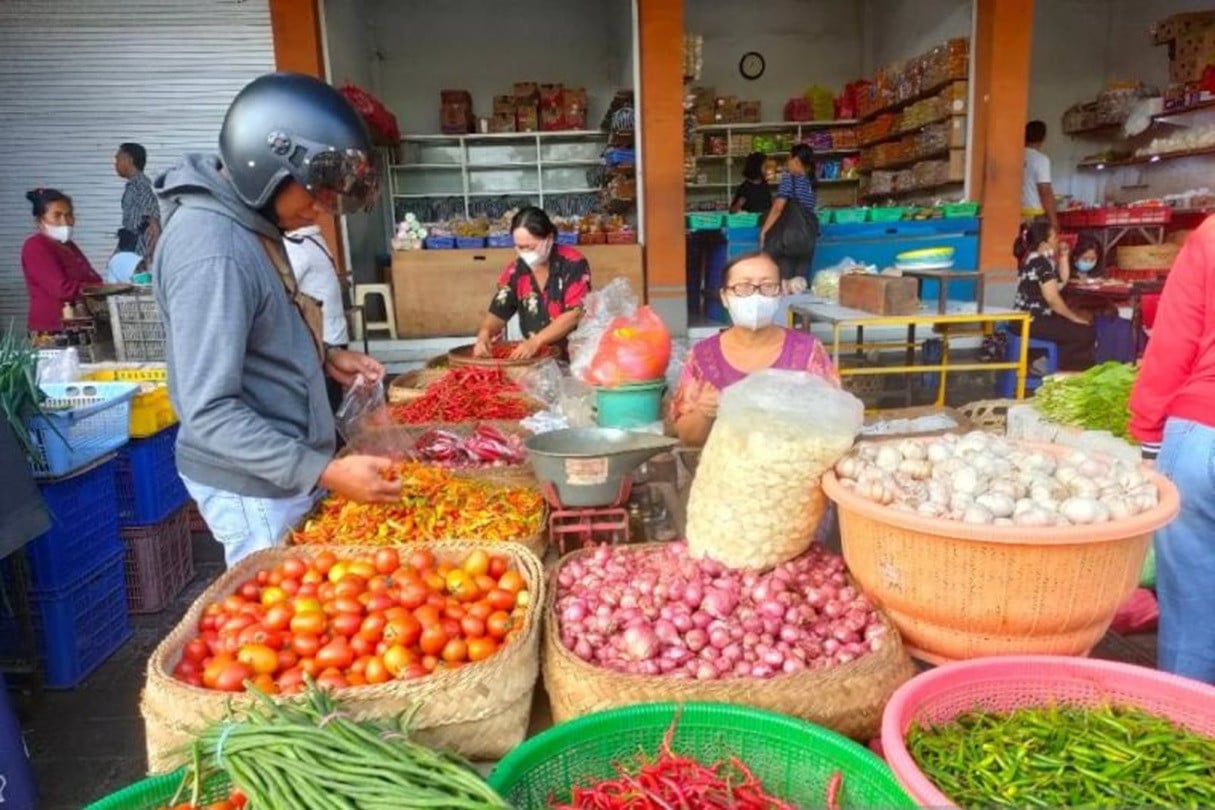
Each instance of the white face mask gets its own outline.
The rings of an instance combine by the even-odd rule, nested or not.
[[[757,292],[747,297],[738,297],[732,294],[727,294],[726,305],[734,325],[751,330],[758,330],[764,327],[771,325],[780,306],[780,298],[765,296]]]
[[[1076,263],[1076,269],[1081,272],[1088,272],[1094,269],[1096,262],[1095,260],[1078,260]]]
[[[66,225],[44,225],[44,232],[51,238],[60,243],[67,243],[71,238],[73,230],[72,226]]]
[[[535,251],[521,251],[518,255],[529,267],[533,268],[547,260],[551,251],[551,243],[545,242],[539,246]]]

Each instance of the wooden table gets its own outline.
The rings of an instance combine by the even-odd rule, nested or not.
[[[935,371],[940,375],[936,405],[944,405],[948,372],[1002,370],[1015,370],[1017,374],[1016,399],[1024,399],[1028,360],[1030,314],[1023,311],[990,307],[979,313],[977,304],[970,302],[952,302],[945,313],[936,312],[926,307],[912,315],[882,316],[824,301],[790,306],[788,315],[790,328],[804,328],[807,332],[814,323],[829,324],[832,330],[831,353],[841,377],[889,374],[907,375]],[[950,363],[949,338],[956,327],[978,327],[985,335],[1002,323],[1011,323],[1021,334],[1020,356],[1013,361],[986,363]],[[840,366],[841,347],[852,346],[862,355],[866,348],[879,349],[884,345],[889,348],[901,345],[906,347],[906,365],[862,368],[844,368]],[[942,357],[939,364],[915,364],[916,330],[920,325],[930,327],[943,335]],[[872,341],[866,344],[863,330],[867,328],[906,328],[907,341],[904,345]],[[854,344],[846,344],[841,341],[841,331],[855,328],[857,337]]]
[[[1069,305],[1091,309],[1103,309],[1111,306],[1116,307],[1129,306],[1132,311],[1131,322],[1136,344],[1136,356],[1140,355],[1145,347],[1143,338],[1141,301],[1143,295],[1158,294],[1163,291],[1165,281],[1125,282],[1103,281],[1099,283],[1070,282],[1062,288],[1061,294]]]
[[[923,302],[923,281],[928,280],[938,280],[938,286],[937,313],[946,314],[948,307],[948,283],[953,280],[970,281],[976,284],[975,297],[978,313],[983,313],[984,291],[984,273],[972,270],[949,269],[941,269],[900,270],[901,276],[915,278],[918,282],[917,293]]]

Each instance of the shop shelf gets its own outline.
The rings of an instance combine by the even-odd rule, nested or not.
[[[175,460],[175,444],[178,428],[172,427],[146,439],[134,440],[118,454],[117,475],[118,513],[120,523],[122,527],[153,524],[162,520],[187,503],[189,495],[177,471]]]
[[[149,526],[132,526],[121,529],[122,544],[125,548],[125,571],[128,612],[134,614],[153,613],[161,610],[178,594],[193,577],[194,571],[190,526],[189,507],[182,507],[165,520]]]
[[[52,689],[72,689],[87,677],[132,635],[127,609],[124,573],[124,552],[120,548],[75,582],[67,587],[51,590],[28,589],[32,623],[45,685]],[[0,655],[7,658],[23,648],[19,620],[5,608],[0,615]],[[6,587],[24,587],[25,583],[16,582],[6,576]]]
[[[84,383],[44,384],[40,386],[47,397],[43,404],[44,414],[31,417],[29,424],[31,442],[42,451],[42,459],[30,461],[35,478],[53,478],[63,476],[83,467],[116,450],[128,441],[131,401],[139,389],[138,384],[128,383]]]
[[[90,571],[97,561],[113,554],[120,546],[117,509],[116,482],[117,461],[111,457],[73,476],[40,485],[40,491],[52,523],[51,529],[25,546],[31,585],[41,591],[65,587]]]
[[[1104,160],[1088,160],[1078,163],[1077,167],[1081,169],[1094,169],[1099,170],[1124,166],[1151,164],[1193,157],[1199,157],[1215,155],[1215,147],[1207,147],[1197,149],[1166,152],[1149,155],[1136,156],[1122,159]]]

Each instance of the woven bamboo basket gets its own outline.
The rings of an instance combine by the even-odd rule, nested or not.
[[[540,638],[540,609],[530,610],[518,636],[487,660],[410,681],[400,681],[335,690],[334,695],[356,718],[390,718],[417,707],[414,723],[417,739],[433,747],[453,751],[473,759],[497,759],[523,741],[530,721],[533,693],[538,673],[538,646]],[[290,556],[318,553],[326,548],[340,554],[366,553],[366,548],[316,547],[272,549],[253,554],[230,569],[198,598],[178,625],[151,655],[141,705],[146,727],[149,773],[168,771],[188,761],[188,745],[201,726],[223,719],[229,703],[238,708],[251,704],[253,698],[194,687],[172,679],[171,673],[188,641],[196,635],[199,621],[206,607],[230,594],[259,569],[273,565]],[[501,543],[491,547],[495,553],[506,555],[525,577],[536,605],[541,605],[545,586],[540,560],[528,550],[516,544]],[[485,544],[460,540],[427,544],[440,560],[456,560]]]
[[[1180,250],[1180,245],[1167,242],[1163,244],[1149,245],[1124,246],[1116,248],[1116,260],[1118,268],[1126,270],[1166,270],[1170,269]]]
[[[468,367],[497,368],[507,371],[512,370],[523,372],[529,368],[548,360],[557,358],[558,352],[551,347],[546,347],[538,354],[531,358],[519,360],[473,357],[473,345],[465,345],[452,350],[447,355],[448,362],[451,367]]]
[[[970,424],[974,429],[1004,435],[1006,431],[1008,410],[1010,406],[1018,404],[1019,400],[1013,399],[989,399],[976,401],[959,406],[957,410],[969,420]]]
[[[552,586],[546,601],[543,652],[543,676],[555,723],[606,709],[646,702],[717,702],[756,707],[800,718],[859,740],[870,740],[879,733],[883,709],[894,691],[915,674],[915,668],[895,628],[884,616],[889,644],[849,664],[762,679],[737,677],[706,681],[622,673],[589,664],[572,653],[560,642],[556,609],[556,586]],[[576,551],[562,558],[561,565],[578,555],[592,555],[593,549]],[[642,544],[639,548],[660,544]]]
[[[407,372],[398,376],[390,383],[387,394],[389,403],[398,404],[412,401],[423,395],[427,387],[442,377],[447,371],[440,369],[423,368]]]

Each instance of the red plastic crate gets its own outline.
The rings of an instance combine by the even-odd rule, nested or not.
[[[154,525],[123,527],[121,533],[125,549],[125,572],[127,587],[127,603],[130,614],[141,614],[158,612],[177,596],[194,575],[194,567],[188,508],[181,508],[168,518]]]
[[[1058,219],[1061,227],[1068,228],[1082,228],[1090,225],[1090,211],[1086,209],[1078,209],[1080,210],[1063,211],[1058,214]]]
[[[1111,267],[1106,270],[1105,274],[1110,278],[1131,282],[1155,281],[1160,279],[1167,275],[1168,269],[1153,268],[1145,269],[1121,268]]]

